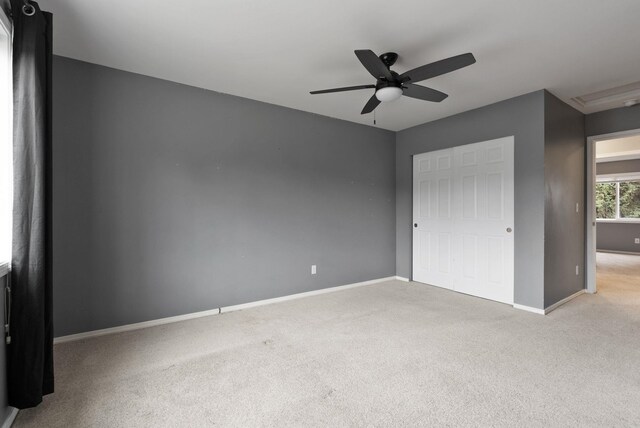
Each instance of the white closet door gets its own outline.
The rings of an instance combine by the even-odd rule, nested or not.
[[[454,261],[455,268],[454,289],[460,292],[510,304],[513,304],[513,209],[514,205],[513,154],[513,137],[500,139],[454,148],[454,167],[455,171],[454,188]]]
[[[513,277],[514,249],[513,245],[514,179],[513,163],[514,147],[513,136],[414,156],[413,257],[413,280],[505,303],[513,303]]]
[[[452,228],[453,152],[452,148],[414,156],[413,161],[414,178],[413,183],[414,200],[413,209],[413,280],[451,289],[453,285],[453,262],[452,253],[453,245]]]

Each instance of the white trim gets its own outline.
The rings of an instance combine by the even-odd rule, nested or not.
[[[596,163],[604,163],[638,159],[640,158],[640,153],[635,150],[633,151],[619,152],[611,153],[607,153],[598,156],[596,153]]]
[[[514,309],[517,309],[542,315],[545,315],[545,310],[524,305],[514,303],[513,306]]]
[[[585,255],[585,287],[591,293],[596,293],[596,230],[597,220],[595,202],[595,190],[597,177],[596,172],[595,144],[596,140],[591,137],[587,137],[586,157],[587,155],[586,164],[586,207],[585,212],[587,217],[585,223],[585,233],[586,231],[585,244],[586,248]]]
[[[628,172],[626,173],[620,173],[600,174],[596,174],[596,181],[599,183],[605,182],[626,181],[640,181],[640,172]]]
[[[596,250],[597,252],[606,253],[621,254],[628,255],[640,255],[640,252],[634,252],[617,250],[613,250],[598,249]]]
[[[0,33],[4,33],[0,39],[3,45],[0,49],[3,55],[2,63],[2,70],[0,70],[0,92],[6,92],[7,96],[3,96],[2,104],[0,107],[1,119],[4,123],[0,126],[2,130],[0,137],[2,147],[0,147],[0,157],[5,156],[10,160],[12,156],[12,146],[11,142],[13,125],[12,56],[12,47],[13,29],[11,19],[7,16],[8,12],[0,5]],[[3,164],[0,176],[0,185],[4,188],[0,189],[0,203],[3,207],[2,218],[0,218],[0,241],[1,246],[0,253],[2,265],[11,259],[11,209],[13,188],[12,181],[12,163],[8,161],[8,165]],[[0,268],[3,277],[8,271]],[[5,212],[4,206],[10,209]],[[9,2],[0,2],[4,5]],[[5,139],[7,144],[5,147]]]
[[[10,270],[10,266],[9,262],[4,262],[0,263],[0,278],[4,277],[4,276],[8,275],[8,274]]]
[[[548,314],[559,307],[560,306],[581,295],[585,293],[587,291],[584,289],[582,289],[577,292],[553,304],[546,308],[545,307],[544,314]]]
[[[54,344],[80,340],[88,338],[130,331],[155,326],[182,321],[197,318],[220,314],[220,308],[176,316],[175,316],[141,322],[114,327],[91,331],[54,338]]]
[[[399,281],[408,282],[409,282],[411,281],[407,278],[399,276],[395,276],[395,279]]]
[[[556,309],[560,306],[566,303],[584,293],[588,291],[586,289],[582,289],[577,292],[551,305],[544,309],[541,309],[519,304],[513,304],[513,308],[530,312],[535,313],[541,315],[546,315]]]
[[[591,141],[602,141],[622,138],[636,136],[640,135],[640,129],[632,129],[628,130],[610,133],[591,136],[588,136],[587,139]]]
[[[2,7],[0,7],[0,26],[10,35],[12,35],[12,23],[11,21],[6,14]]]
[[[344,285],[322,289],[290,295],[240,304],[220,308],[220,313],[222,314],[234,311],[242,310],[255,307],[292,300],[344,290],[352,288],[376,284],[377,283],[395,280],[395,276]]]
[[[586,243],[585,278],[586,291],[589,293],[597,293],[596,276],[596,219],[594,194],[595,190],[596,176],[596,157],[595,142],[640,135],[640,129],[629,130],[592,136],[587,137],[587,163],[586,186],[587,200]]]
[[[618,219],[596,219],[596,222],[605,224],[609,223],[618,224],[636,224],[640,223],[640,217],[639,219],[631,218],[620,218]]]
[[[13,407],[9,407],[11,409],[9,414],[5,420],[2,425],[2,428],[11,428],[12,425],[16,418],[18,413],[18,409]]]
[[[628,101],[632,101],[637,100],[640,95],[640,82],[635,82],[628,84],[575,97],[571,99],[576,105],[583,108],[596,107],[600,107],[600,110],[611,108],[620,107]]]
[[[217,308],[209,310],[153,320],[130,324],[109,328],[91,331],[54,338],[54,344],[69,342],[111,334],[124,332],[176,322],[240,310],[270,304],[338,291],[362,286],[371,285],[397,279],[394,276],[377,279],[322,289],[301,293],[230,306]]]

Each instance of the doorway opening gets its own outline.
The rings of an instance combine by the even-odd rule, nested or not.
[[[598,291],[619,292],[640,283],[640,129],[611,134],[589,137],[587,141],[587,202],[589,208],[587,226],[587,292],[594,293]]]

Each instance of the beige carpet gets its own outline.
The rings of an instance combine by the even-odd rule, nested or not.
[[[391,282],[262,307],[56,346],[57,392],[37,408],[20,412],[15,427],[140,427],[269,426],[273,427],[344,426],[640,426],[640,257],[599,254],[599,294],[581,296],[546,316],[523,312],[501,304],[418,284]]]

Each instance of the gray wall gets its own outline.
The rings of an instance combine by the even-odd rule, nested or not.
[[[544,228],[545,206],[544,145],[544,90],[532,93],[401,131],[396,134],[396,271],[398,276],[411,277],[412,169],[412,155],[421,153],[513,135],[515,139],[515,222],[514,226],[515,252],[515,303],[538,308],[544,308]]]
[[[640,253],[640,244],[635,244],[634,239],[640,237],[640,223],[619,223],[597,222],[596,239],[596,246],[598,250],[612,251],[633,252]]]
[[[634,159],[632,160],[628,160],[609,162],[600,162],[596,164],[596,174],[598,175],[622,173],[629,173],[640,172],[640,159]]]
[[[54,321],[57,336],[187,313],[395,275],[395,133],[63,58],[54,57],[53,123]],[[310,265],[318,264],[318,275],[310,275]]]
[[[590,114],[585,116],[585,132],[586,136],[594,136],[607,134],[615,132],[637,129],[640,129],[640,104],[632,107],[623,107]]]
[[[544,302],[546,308],[584,288],[585,232],[585,152],[584,115],[545,91],[545,152],[544,157],[545,179],[545,231],[544,254]],[[580,267],[576,276],[576,265]],[[576,213],[576,204],[580,206]]]

